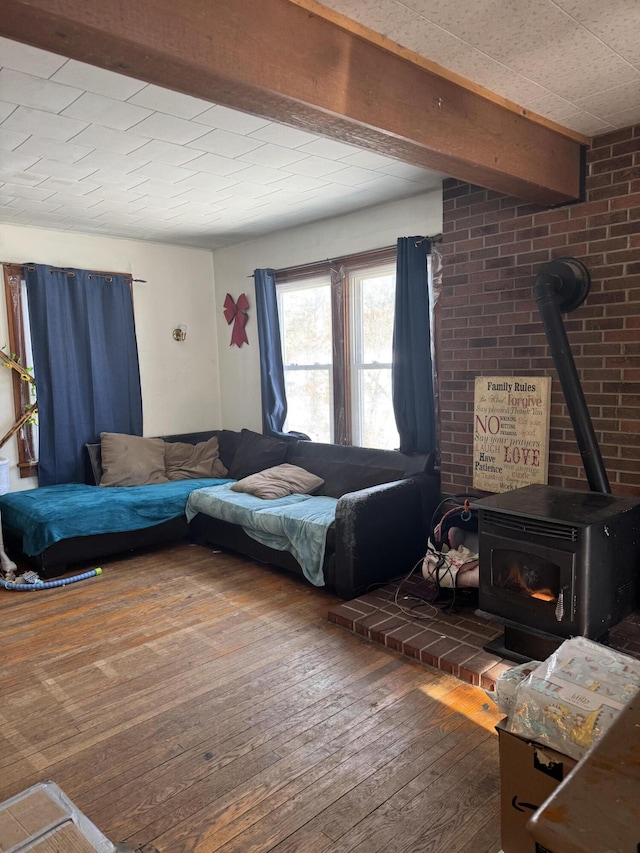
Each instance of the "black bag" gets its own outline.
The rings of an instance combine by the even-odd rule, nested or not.
[[[451,606],[464,604],[477,607],[479,578],[478,559],[478,511],[469,504],[475,497],[468,495],[455,495],[443,500],[436,509],[431,521],[431,527],[427,552],[422,563],[422,574],[425,582],[433,588],[428,600],[435,601],[448,601]]]
[[[462,545],[477,553],[478,545],[478,510],[471,507],[470,502],[476,498],[470,495],[455,495],[443,500],[436,509],[431,524],[430,542],[434,550],[439,551],[458,548]]]

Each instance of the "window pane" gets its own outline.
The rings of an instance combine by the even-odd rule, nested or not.
[[[364,368],[357,371],[359,406],[359,444],[366,447],[389,449],[397,449],[399,445],[399,436],[396,427],[392,404],[391,383],[391,370],[382,368]]]
[[[331,305],[329,284],[324,283],[294,289],[285,287],[278,291],[279,306],[283,352],[284,365],[301,365],[330,364],[332,360],[331,325]]]
[[[395,269],[393,265],[386,264],[370,270],[359,271],[351,277],[351,371],[352,393],[352,425],[353,443],[363,446],[391,449],[399,447],[399,440],[393,414],[391,395],[391,374],[393,323],[395,303]]]
[[[314,441],[329,443],[334,439],[332,434],[333,414],[331,368],[285,370],[285,381],[288,409],[287,419],[284,427],[285,431],[290,429],[306,433]]]
[[[370,276],[362,276],[360,283],[361,315],[362,331],[361,329],[362,343],[361,354],[359,360],[364,363],[392,363],[392,343],[395,293],[395,270],[380,275]]]

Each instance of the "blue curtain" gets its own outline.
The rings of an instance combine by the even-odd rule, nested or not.
[[[98,441],[102,431],[142,435],[142,402],[130,280],[128,276],[108,275],[73,269],[56,269],[47,265],[27,264],[26,280],[38,404],[40,444],[38,470],[39,486],[84,481],[84,444]]]
[[[400,450],[406,453],[435,451],[436,439],[435,408],[430,323],[430,304],[427,259],[431,248],[430,241],[422,237],[398,238],[397,245],[396,295],[393,341],[392,390],[394,412],[400,439]]]
[[[256,301],[256,312],[259,342],[263,433],[308,440],[309,436],[304,433],[295,431],[282,432],[287,413],[287,406],[276,290],[275,273],[273,269],[255,269],[254,274]]]
[[[275,273],[273,269],[255,269],[254,275],[256,298],[256,312],[259,342],[263,432],[267,434],[281,434],[287,413],[287,408],[276,292]]]

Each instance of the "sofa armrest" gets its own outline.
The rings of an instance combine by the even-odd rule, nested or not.
[[[371,587],[408,574],[425,553],[431,516],[440,496],[438,475],[424,473],[389,483],[346,494],[338,501],[335,520],[336,550],[334,586],[338,595],[346,599],[356,597]]]

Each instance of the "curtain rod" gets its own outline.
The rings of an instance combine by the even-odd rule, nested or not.
[[[102,277],[106,279],[110,279],[114,276],[121,276],[126,278],[130,278],[132,282],[141,283],[147,283],[147,280],[137,278],[133,278],[131,273],[115,272],[107,272],[88,270],[89,279],[93,276],[98,277]],[[75,275],[74,268],[66,267],[57,267],[53,266],[48,270],[51,272],[65,272],[71,276]],[[22,264],[13,264],[5,262],[3,265],[16,266],[21,266],[31,271],[35,270],[34,265]]]
[[[331,265],[343,262],[345,260],[357,262],[358,258],[364,258],[392,251],[396,249],[396,245],[392,245],[376,249],[367,250],[338,258],[328,258],[321,260],[279,269],[280,274],[285,274],[291,271],[302,271],[316,267],[325,264]],[[442,242],[443,237],[442,233],[431,236],[422,236],[416,243],[416,247],[426,240],[432,243]],[[246,276],[248,278],[255,278],[253,273]]]

